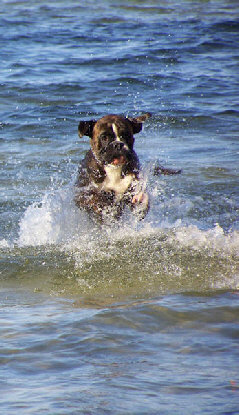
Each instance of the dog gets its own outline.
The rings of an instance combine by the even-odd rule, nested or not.
[[[145,183],[143,179],[138,157],[134,149],[134,134],[141,132],[143,122],[147,120],[151,115],[149,112],[140,116],[133,118],[116,115],[106,115],[98,120],[80,121],[78,128],[78,133],[81,139],[84,135],[90,137],[90,142],[91,148],[86,154],[79,167],[77,179],[75,185],[75,204],[81,209],[85,210],[95,219],[100,222],[105,222],[106,218],[116,219],[120,218],[126,206],[141,219],[145,217],[149,209],[149,196],[145,189]]]

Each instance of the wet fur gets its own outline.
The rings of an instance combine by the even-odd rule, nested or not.
[[[144,186],[140,173],[140,167],[138,158],[133,148],[134,142],[134,134],[141,131],[143,122],[150,117],[150,114],[146,114],[136,118],[128,118],[116,115],[110,115],[103,117],[99,120],[81,121],[78,129],[80,138],[84,135],[90,136],[91,149],[87,153],[80,165],[76,185],[75,203],[78,207],[85,210],[92,216],[103,222],[106,217],[110,217],[115,219],[120,217],[125,207],[128,206],[133,212],[137,210],[137,212],[141,218],[145,217],[149,208],[149,199],[147,193],[142,190]]]

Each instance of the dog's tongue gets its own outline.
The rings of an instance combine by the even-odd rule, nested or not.
[[[125,162],[125,158],[122,154],[120,157],[116,158],[113,159],[112,164],[116,166],[122,164],[126,163]]]

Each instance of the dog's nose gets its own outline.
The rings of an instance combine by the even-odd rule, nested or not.
[[[114,150],[117,150],[118,151],[122,149],[124,145],[124,143],[122,142],[114,142],[113,145]]]

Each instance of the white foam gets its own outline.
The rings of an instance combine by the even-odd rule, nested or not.
[[[35,203],[29,206],[25,212],[20,222],[19,238],[16,243],[20,246],[25,246],[29,245],[33,246],[53,244],[61,245],[61,249],[69,251],[79,250],[83,253],[87,249],[90,257],[90,250],[101,243],[106,240],[117,241],[131,238],[131,240],[142,236],[145,238],[155,235],[160,237],[163,231],[166,236],[167,241],[174,244],[199,250],[203,249],[217,252],[219,254],[239,255],[239,232],[235,231],[230,233],[225,233],[222,228],[218,225],[208,230],[202,230],[194,224],[184,225],[180,219],[170,217],[169,220],[165,216],[158,213],[156,214],[152,211],[144,221],[140,222],[132,215],[126,215],[120,223],[111,227],[106,227],[102,230],[91,222],[86,214],[75,207],[73,200],[73,189],[69,188],[46,193],[40,204]],[[8,247],[9,245],[5,239],[0,242],[0,247]],[[191,208],[190,202],[185,201],[183,205],[184,209]],[[159,209],[163,209],[161,205]]]
[[[178,242],[181,246],[188,247],[198,250],[202,249],[228,255],[229,254],[239,256],[239,231],[234,231],[226,234],[222,228],[217,224],[216,224],[214,228],[207,230],[200,230],[196,225],[182,226],[175,229],[174,234],[170,237],[171,241]]]
[[[12,246],[12,244],[8,241],[6,239],[2,239],[1,241],[0,239],[0,248],[4,249],[9,248],[13,247]]]
[[[25,246],[30,245],[34,246],[52,244],[60,244],[77,235],[84,233],[84,227],[87,220],[86,216],[82,212],[79,216],[79,210],[75,208],[73,201],[72,189],[64,189],[51,193],[47,193],[40,204],[35,203],[29,206],[25,212],[20,222],[19,237],[17,243],[21,246]]]

